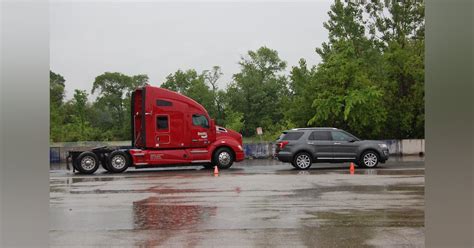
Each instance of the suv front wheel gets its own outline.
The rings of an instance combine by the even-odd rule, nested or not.
[[[369,168],[374,168],[378,165],[379,161],[379,155],[374,151],[368,150],[370,151],[366,151],[361,155],[359,163],[362,167]]]
[[[310,154],[309,154],[305,152],[299,152],[294,158],[292,164],[295,168],[302,170],[305,170],[309,168],[312,164],[312,160]]]

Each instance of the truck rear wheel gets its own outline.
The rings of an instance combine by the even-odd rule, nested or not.
[[[104,168],[107,172],[111,173],[112,171],[109,169],[107,160],[106,159],[105,163],[101,163],[103,170]]]
[[[96,154],[92,152],[87,151],[81,153],[74,162],[74,166],[80,173],[87,174],[93,174],[99,167],[99,160]]]
[[[130,164],[130,160],[128,154],[122,151],[114,151],[112,152],[111,152],[107,159],[107,166],[109,171],[113,173],[120,173],[124,171],[128,168]]]
[[[234,156],[231,150],[225,147],[221,147],[223,148],[218,148],[214,153],[213,155],[212,162],[213,165],[217,165],[219,169],[227,169],[231,167],[234,161]]]

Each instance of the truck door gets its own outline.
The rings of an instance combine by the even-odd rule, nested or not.
[[[157,114],[155,117],[156,135],[155,137],[156,145],[154,145],[158,148],[166,146],[170,144],[170,116],[167,114]]]
[[[168,99],[161,99],[156,100],[153,112],[155,116],[155,129],[154,148],[161,148],[165,149],[170,148],[179,148],[184,147],[183,137],[184,127],[184,114],[182,110],[184,104]]]
[[[210,126],[209,120],[205,115],[201,114],[193,114],[192,117],[190,130],[191,134],[191,147],[205,147],[209,144]]]

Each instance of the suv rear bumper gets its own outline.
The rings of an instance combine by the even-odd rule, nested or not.
[[[293,157],[292,153],[283,151],[279,151],[281,152],[278,152],[275,156],[279,161],[284,162],[291,162]]]

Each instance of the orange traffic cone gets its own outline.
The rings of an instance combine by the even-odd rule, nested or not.
[[[350,174],[354,174],[355,170],[354,164],[351,162],[350,165]]]
[[[219,173],[218,168],[217,166],[214,166],[214,176],[218,176]]]

